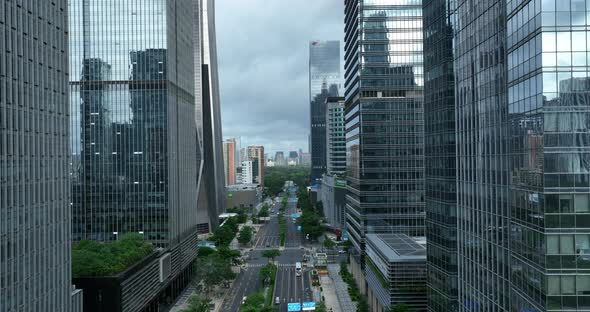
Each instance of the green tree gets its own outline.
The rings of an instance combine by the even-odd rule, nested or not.
[[[368,312],[369,310],[369,306],[366,298],[365,297],[361,297],[358,302],[357,307],[357,312]]]
[[[215,228],[211,239],[214,243],[215,241],[216,246],[228,246],[231,242],[235,236],[235,233],[230,226],[226,225]]]
[[[252,239],[253,233],[252,227],[248,226],[244,226],[240,231],[237,239],[239,243],[245,245],[249,243],[250,243],[251,239]]]
[[[198,249],[198,253],[199,257],[206,257],[216,252],[216,250],[212,248],[204,246],[200,246]]]
[[[209,309],[209,305],[211,301],[210,299],[202,298],[200,296],[194,295],[188,299],[188,308],[182,310],[182,312],[206,312],[210,311]]]
[[[266,284],[272,285],[274,281],[276,274],[277,268],[275,265],[271,264],[267,264],[266,266],[262,267],[259,273],[260,275],[261,280]]]
[[[196,267],[197,276],[198,280],[202,282],[205,289],[208,292],[225,281],[232,280],[235,276],[231,269],[231,264],[229,259],[222,258],[219,254],[216,253],[203,258],[197,258]]]
[[[221,259],[228,260],[231,264],[236,265],[240,264],[239,258],[241,254],[239,250],[233,250],[226,246],[221,246],[217,248],[217,254]]]
[[[267,217],[269,216],[269,206],[266,204],[264,204],[261,208],[258,214],[259,219],[260,218]]]
[[[271,250],[266,250],[262,251],[262,256],[267,258],[271,260],[272,261],[274,261],[275,258],[281,255],[281,252],[277,249],[269,249]]]
[[[265,300],[264,295],[260,292],[256,292],[247,297],[245,302],[241,311],[260,311],[260,309],[264,304]],[[249,309],[257,309],[255,310],[247,310]]]
[[[315,312],[327,312],[327,309],[325,304],[323,301],[316,304]]]
[[[348,239],[343,242],[343,249],[347,252],[351,251],[350,250],[350,248],[354,247],[353,246],[352,242]]]
[[[410,309],[406,304],[401,303],[390,307],[388,311],[389,312],[408,312],[412,311]]]
[[[332,240],[327,237],[326,237],[324,241],[323,242],[323,246],[328,249],[333,249],[336,245],[336,243]]]
[[[304,234],[309,235],[311,239],[315,239],[323,234],[324,230],[321,225],[321,221],[319,215],[312,211],[304,210],[299,220],[299,224],[301,225],[301,229]]]

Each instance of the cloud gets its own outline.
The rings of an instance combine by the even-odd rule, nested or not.
[[[223,131],[224,137],[242,137],[242,146],[251,145],[263,145],[267,151],[273,153],[278,150],[290,151],[300,148],[307,150],[309,129],[308,54],[309,40],[339,40],[343,43],[344,29],[343,1],[339,0],[216,0],[216,25]]]

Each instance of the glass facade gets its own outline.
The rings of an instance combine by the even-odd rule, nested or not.
[[[71,219],[68,140],[68,125],[70,110],[68,105],[67,0],[43,1],[24,1],[9,0],[0,2],[0,311],[44,311],[71,312],[70,300],[71,290]]]
[[[507,311],[510,290],[509,281],[510,258],[509,253],[508,178],[508,167],[507,154],[508,150],[507,125],[505,39],[506,9],[505,0],[462,0],[454,2],[450,18],[453,30],[454,66],[456,107],[457,199],[458,211],[457,215],[458,285],[458,297],[459,311]]]
[[[587,14],[590,17],[590,3],[582,0],[540,0],[520,1],[507,1],[507,33],[508,133],[510,140],[509,163],[511,234],[511,311],[575,311],[590,310],[590,86],[588,57],[589,45]]]
[[[311,174],[311,179],[312,183],[321,178],[322,174],[326,172],[327,168],[326,129],[326,99],[331,96],[338,96],[341,81],[340,48],[340,41],[311,41],[309,48],[309,82],[310,98],[311,142],[310,150],[312,159]]]
[[[397,0],[383,1],[345,0],[345,107],[347,174],[348,189],[346,210],[347,230],[356,251],[362,256],[364,249],[364,237],[366,233],[403,233],[413,236],[424,236],[424,144],[422,30],[422,10],[421,1],[410,0],[404,1]]]
[[[194,230],[196,225],[197,156],[195,149],[197,138],[194,91],[192,1],[186,0],[172,2],[161,0],[90,0],[71,2],[69,6],[70,20],[70,70],[71,134],[73,192],[73,227],[74,239],[111,240],[126,232],[144,232],[145,238],[162,247],[176,244],[181,237]]]
[[[446,0],[423,0],[424,26],[424,69],[425,73],[424,92],[425,146],[425,176],[426,228],[428,263],[428,271],[429,311],[445,311],[452,312],[457,310],[457,238],[456,167],[455,115],[455,100],[454,91],[452,31],[449,19],[451,4]]]
[[[344,118],[344,98],[340,97],[330,97],[326,99],[326,137],[327,159],[327,173],[330,175],[344,175],[346,168],[346,144]]]

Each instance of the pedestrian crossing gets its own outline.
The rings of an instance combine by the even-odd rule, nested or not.
[[[266,263],[261,263],[249,264],[250,263],[246,264],[246,268],[252,268],[263,267],[267,265]],[[295,264],[287,264],[279,263],[278,266],[280,268],[294,268],[295,266]]]

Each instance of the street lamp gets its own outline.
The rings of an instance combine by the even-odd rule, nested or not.
[[[119,232],[115,231],[114,230],[113,235],[115,235],[116,240],[118,240],[118,233]]]

